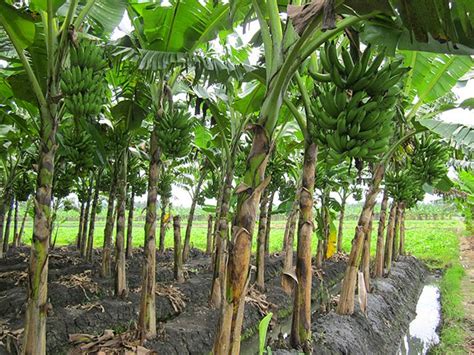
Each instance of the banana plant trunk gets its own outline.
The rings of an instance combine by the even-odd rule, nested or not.
[[[401,219],[402,209],[402,204],[400,201],[397,205],[397,209],[396,213],[394,230],[393,243],[392,261],[396,261],[398,260],[399,252],[399,236]]]
[[[127,225],[127,234],[126,253],[126,257],[127,259],[131,258],[133,250],[133,226],[134,210],[134,206],[135,192],[132,186],[131,189],[132,190],[129,202],[128,220]],[[155,219],[156,221],[156,217],[155,215]],[[156,206],[156,201],[155,204]]]
[[[56,136],[58,121],[56,117],[56,105],[48,102],[48,107],[41,106],[42,119],[41,140],[38,165],[38,171],[34,209],[35,213],[33,225],[33,232],[28,271],[28,283],[23,350],[23,354],[46,354],[46,320],[48,308],[47,286],[48,274],[48,256],[51,227],[50,219],[51,213],[52,185],[54,174],[54,164],[57,147]]]
[[[315,262],[315,266],[316,268],[320,269],[322,268],[323,256],[324,243],[323,239],[319,238],[318,238],[316,250]]]
[[[330,228],[330,221],[329,206],[325,204],[323,210],[323,233],[324,237],[323,244],[323,256],[322,258],[324,261],[327,257],[328,253],[329,242]],[[326,197],[325,201],[329,201],[329,193],[328,191]],[[322,260],[321,260],[318,267],[322,267]]]
[[[295,200],[292,210],[288,219],[287,226],[285,230],[286,239],[284,247],[284,262],[283,271],[289,271],[293,269],[293,248],[295,231],[296,227],[296,223],[298,219],[298,200]]]
[[[288,236],[290,223],[293,210],[293,206],[292,205],[292,209],[288,215],[286,219],[285,228],[284,233],[282,246],[281,251],[284,252],[285,252],[287,243],[288,243]]]
[[[84,213],[84,218],[80,247],[80,253],[81,257],[85,258],[86,257],[87,245],[88,227],[89,219],[89,215],[92,197],[93,180],[94,179],[90,178],[89,183],[86,205]]]
[[[95,226],[96,214],[98,203],[100,187],[100,180],[101,176],[99,174],[96,180],[95,188],[94,193],[90,215],[89,228],[87,242],[86,260],[92,261],[94,238]]]
[[[112,272],[112,238],[114,226],[114,209],[116,190],[116,183],[115,170],[112,174],[112,178],[111,185],[109,191],[106,220],[104,231],[103,251],[102,255],[101,276],[104,277],[110,277]]]
[[[24,233],[24,229],[26,221],[28,215],[28,211],[30,206],[31,200],[31,198],[28,198],[26,205],[24,214],[22,220],[19,235],[19,242],[20,246],[22,242],[22,237]]]
[[[211,214],[209,214],[208,217],[207,237],[206,242],[206,253],[207,255],[211,255],[212,253],[212,246],[213,222],[213,218]]]
[[[213,229],[212,242],[212,255],[213,265],[215,264],[217,236],[220,218],[221,209],[224,192],[227,167],[227,163],[223,163],[222,171],[223,171],[219,188],[216,207],[214,223]]]
[[[167,198],[162,198],[161,205],[160,229],[159,250],[160,253],[163,253],[165,249],[165,245],[166,227],[165,219],[166,215],[166,210],[169,202]]]
[[[400,223],[400,242],[399,251],[400,255],[406,255],[405,248],[405,206],[403,202],[402,203],[402,209]]]
[[[315,173],[317,154],[317,147],[315,143],[308,142],[305,147],[303,169],[301,190],[299,193],[299,207],[300,213],[299,217],[297,241],[296,274],[297,282],[295,286],[293,312],[291,335],[290,341],[293,347],[302,347],[307,350],[310,348],[311,336],[311,294],[312,272],[311,260],[312,256],[311,249],[311,243],[314,226],[313,217],[313,199],[315,179]]]
[[[76,248],[80,250],[81,244],[81,240],[84,223],[84,217],[85,205],[85,201],[81,201],[80,207],[80,211],[79,222],[78,231],[76,241]]]
[[[393,250],[393,243],[395,223],[396,216],[397,210],[397,202],[394,200],[392,203],[390,210],[388,223],[387,228],[386,236],[385,249],[384,261],[387,275],[390,273]]]
[[[12,246],[16,248],[20,245],[19,240],[19,231],[18,227],[19,221],[19,213],[18,208],[19,210],[18,202],[19,201],[15,200],[14,206],[14,223],[13,234],[14,238]]]
[[[126,207],[127,185],[127,167],[128,153],[126,149],[121,154],[121,161],[117,184],[118,188],[117,207],[117,224],[115,250],[115,295],[118,297],[126,297],[128,293],[128,288],[127,284],[126,271],[125,242],[125,215]]]
[[[204,179],[206,175],[204,171],[200,171],[200,176],[192,196],[192,202],[189,213],[187,221],[184,244],[183,249],[183,262],[186,262],[189,256],[190,248],[190,243],[192,227],[195,211],[198,199]]]
[[[0,258],[3,258],[3,253],[2,249],[4,234],[4,228],[5,214],[6,204],[4,201],[5,199],[0,196]]]
[[[272,191],[272,192],[269,199],[266,225],[265,234],[265,254],[269,256],[270,250],[270,238],[271,224],[273,208],[273,204],[274,198],[276,191]]]
[[[5,229],[3,243],[2,251],[4,255],[5,257],[9,249],[9,243],[10,235],[11,223],[13,214],[14,206],[13,207],[14,202],[12,198],[10,203],[8,211],[7,216]]]
[[[235,190],[238,200],[232,231],[232,241],[228,251],[228,259],[226,271],[226,287],[225,296],[221,304],[221,312],[213,350],[214,354],[240,354],[240,339],[246,295],[250,273],[251,243],[255,225],[256,215],[261,195],[269,182],[269,177],[265,178],[264,175],[271,149],[270,140],[266,130],[263,126],[257,124],[248,126],[254,133],[252,145],[247,161],[245,174],[243,180]]]
[[[355,291],[358,271],[365,237],[369,231],[371,221],[374,207],[379,190],[379,187],[384,175],[384,165],[380,163],[375,168],[373,174],[371,186],[366,196],[365,202],[358,221],[355,232],[355,236],[352,242],[352,246],[342,284],[339,303],[336,312],[341,315],[351,315],[354,311],[354,305]]]
[[[260,211],[258,227],[257,240],[257,254],[256,258],[257,264],[256,280],[256,284],[257,288],[263,291],[265,287],[264,282],[265,252],[265,241],[267,221],[268,204],[269,200],[268,191],[267,188],[263,193],[260,203]]]
[[[150,159],[148,179],[148,185],[145,230],[144,261],[142,275],[140,308],[138,326],[138,331],[141,339],[150,339],[156,336],[156,308],[155,295],[156,283],[155,279],[156,267],[156,225],[157,217],[156,213],[157,197],[157,187],[159,176],[160,151],[158,145],[156,128],[152,132],[150,140]]]
[[[229,159],[226,168],[220,202],[219,205],[220,209],[217,214],[219,221],[216,225],[217,229],[215,236],[215,248],[213,264],[213,277],[210,296],[210,304],[214,307],[220,307],[223,299],[225,297],[226,281],[225,283],[227,261],[225,252],[228,244],[229,228],[227,219],[230,206],[230,202],[232,190],[232,185],[234,170],[234,164],[233,159]]]
[[[180,283],[184,282],[183,267],[182,249],[181,244],[181,220],[179,215],[173,217],[174,242],[174,277],[177,282]]]
[[[366,292],[370,292],[370,252],[371,242],[372,228],[374,216],[373,212],[369,223],[369,227],[364,239],[361,270],[363,274]]]
[[[384,268],[384,235],[386,219],[386,213],[388,202],[388,194],[387,190],[384,190],[383,198],[381,204],[380,214],[379,219],[377,234],[377,239],[375,261],[375,277],[379,278],[383,276]]]
[[[341,253],[342,251],[343,231],[343,227],[345,214],[346,200],[347,198],[344,191],[343,199],[342,197],[341,204],[341,208],[339,216],[339,221],[337,239],[337,252]]]

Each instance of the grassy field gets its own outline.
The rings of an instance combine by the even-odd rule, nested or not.
[[[467,354],[467,349],[463,348],[465,337],[465,332],[464,328],[468,326],[465,323],[465,313],[462,302],[461,287],[461,281],[465,274],[462,266],[457,262],[446,270],[440,283],[442,311],[443,325],[440,334],[441,343],[432,351],[436,354]]]
[[[462,222],[456,219],[449,220],[407,220],[406,225],[406,251],[426,261],[430,267],[442,268],[448,265],[458,258],[459,246],[457,232],[462,226]],[[56,245],[66,245],[74,243],[77,235],[77,222],[68,221],[61,224],[58,230]],[[205,249],[206,244],[207,226],[203,221],[196,221],[193,225],[191,242],[195,248]],[[274,221],[272,225],[270,240],[270,251],[281,251],[284,231],[284,221]],[[353,237],[356,224],[356,220],[347,220],[344,225],[343,248],[347,253],[350,249],[350,244]],[[133,228],[133,246],[142,246],[144,241],[144,234],[143,221],[136,221]],[[94,241],[95,247],[101,247],[103,242],[104,221],[99,221],[95,226]],[[166,236],[166,247],[172,247],[173,243],[172,229],[168,229]],[[28,222],[25,229],[24,241],[26,242],[32,231],[32,225]],[[372,250],[375,251],[375,243],[377,223],[374,223]],[[312,251],[316,252],[316,237],[314,237]],[[182,224],[182,234],[184,235],[186,224]],[[254,236],[253,241],[254,251],[256,244],[256,239]]]

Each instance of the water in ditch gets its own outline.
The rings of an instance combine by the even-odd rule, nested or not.
[[[416,315],[415,319],[411,321],[407,332],[402,339],[398,353],[398,355],[410,355],[427,354],[428,350],[439,343],[439,336],[437,333],[441,319],[440,293],[437,284],[428,284],[424,286],[416,307]]]

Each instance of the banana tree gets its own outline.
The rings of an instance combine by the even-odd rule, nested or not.
[[[452,190],[450,195],[456,202],[459,211],[461,212],[464,219],[467,230],[472,232],[474,228],[474,183],[474,175],[472,170],[468,169],[458,169],[458,177],[455,182],[455,186]]]
[[[196,68],[195,73],[212,72],[213,68],[223,68],[215,65],[212,61],[201,61],[195,53],[209,41],[215,37],[218,31],[228,26],[227,18],[229,13],[229,5],[217,3],[213,1],[202,2],[194,0],[171,1],[170,6],[153,3],[130,3],[128,10],[129,16],[134,27],[136,51],[132,54],[138,60],[140,69],[155,72],[148,82],[152,98],[153,126],[150,138],[149,154],[150,158],[146,223],[145,224],[145,257],[142,287],[142,295],[139,320],[139,331],[143,337],[149,338],[156,336],[155,303],[155,255],[156,203],[160,153],[158,125],[166,116],[172,114],[172,91],[178,75],[184,70],[187,63]]]
[[[226,91],[225,95],[222,87],[217,87],[215,95],[196,92],[208,108],[211,118],[209,131],[211,135],[208,140],[211,148],[219,152],[220,159],[216,159],[215,165],[222,167],[219,182],[215,214],[216,218],[214,229],[215,248],[213,255],[213,278],[210,295],[210,303],[215,307],[220,307],[225,296],[226,274],[226,252],[229,241],[229,221],[232,214],[231,209],[233,194],[234,175],[239,154],[242,153],[243,146],[242,139],[251,119],[255,117],[259,104],[259,100],[255,98],[255,91],[262,89],[251,84],[247,90],[243,90],[238,80],[231,80],[226,85]]]
[[[278,116],[289,82],[302,63],[324,42],[342,31],[346,27],[363,20],[365,16],[350,16],[343,19],[331,29],[326,28],[322,29],[320,25],[323,3],[315,3],[310,6],[293,9],[292,20],[287,20],[286,26],[282,25],[277,0],[269,0],[264,3],[256,1],[251,1],[251,8],[259,23],[263,41],[265,65],[265,92],[258,121],[253,128],[253,141],[243,179],[236,189],[238,200],[233,236],[233,248],[229,255],[227,274],[226,298],[222,305],[220,321],[214,344],[214,352],[218,354],[238,353],[240,348],[240,337],[246,291],[249,278],[250,248],[257,210],[262,192],[269,182],[269,177],[264,177]],[[309,340],[309,323],[302,326],[306,329],[303,341]],[[296,19],[302,20],[298,29],[301,35],[297,34],[293,25]],[[241,10],[242,2],[232,1],[233,5]],[[315,156],[312,146],[309,156]],[[309,304],[306,308],[308,314],[305,319],[309,318]]]
[[[354,307],[354,298],[356,278],[355,274],[358,267],[358,260],[364,244],[363,239],[371,235],[365,232],[369,229],[373,207],[386,166],[382,165],[389,162],[392,155],[399,146],[406,141],[420,129],[414,120],[434,114],[426,109],[436,100],[448,93],[458,80],[468,71],[472,64],[472,59],[468,57],[451,55],[401,51],[400,55],[404,56],[404,64],[410,67],[411,71],[404,78],[403,103],[399,104],[400,109],[399,118],[403,124],[407,124],[405,131],[400,134],[399,139],[385,156],[381,164],[377,165],[374,171],[372,186],[367,195],[363,211],[360,216],[358,226],[351,251],[350,264],[347,268],[341,292],[341,297],[337,312],[341,314],[352,314]],[[387,230],[391,235],[393,227]],[[377,42],[377,38],[367,37],[373,39]],[[394,216],[396,210],[394,205]],[[381,246],[382,242],[377,244]]]
[[[27,174],[27,170],[32,168],[28,163],[30,154],[35,152],[35,147],[31,147],[27,136],[22,137],[21,131],[13,125],[3,123],[0,117],[0,146],[3,150],[0,154],[0,170],[2,177],[0,180],[0,259],[4,256],[9,248],[9,229],[13,211],[14,201],[21,192],[16,190],[23,178],[24,174]],[[20,156],[19,151],[24,151]],[[22,141],[28,145],[22,145]],[[5,221],[6,216],[6,225],[4,225]]]
[[[126,251],[126,255],[127,259],[132,256],[133,242],[132,238],[133,236],[133,224],[135,204],[135,196],[142,196],[146,191],[146,183],[147,185],[145,170],[146,172],[146,157],[142,151],[133,149],[131,150],[132,156],[129,166],[128,179],[127,179],[129,186],[129,208],[127,228]]]
[[[211,166],[207,158],[198,151],[194,155],[194,159],[198,160],[197,168],[192,169],[191,174],[192,176],[191,181],[193,181],[194,188],[192,192],[190,192],[191,198],[191,204],[186,227],[183,249],[182,256],[184,264],[189,256],[192,226],[194,217],[195,210],[198,202],[205,179]],[[201,125],[196,127],[202,127]]]
[[[0,23],[15,50],[24,70],[21,74],[29,83],[34,95],[32,102],[37,106],[40,116],[40,137],[41,147],[38,162],[38,173],[35,208],[34,228],[29,267],[29,285],[24,338],[23,352],[30,354],[44,354],[46,350],[46,330],[48,253],[50,233],[51,195],[56,147],[56,131],[64,110],[62,110],[60,83],[61,73],[68,51],[69,46],[76,36],[75,30],[81,27],[85,22],[102,27],[103,33],[110,33],[121,19],[123,11],[123,2],[118,3],[105,0],[99,1],[88,1],[86,5],[74,0],[65,5],[65,1],[30,1],[20,9],[12,7],[8,2],[1,0],[0,5]],[[32,12],[38,12],[40,16],[34,17]]]
[[[124,297],[128,294],[128,289],[126,277],[126,246],[125,235],[126,223],[125,216],[127,193],[128,162],[132,151],[136,151],[136,149],[132,149],[134,140],[141,134],[146,134],[147,130],[141,129],[142,123],[146,116],[145,108],[149,106],[150,100],[144,93],[142,83],[139,78],[133,78],[128,83],[129,87],[133,87],[127,91],[123,91],[117,97],[120,101],[110,109],[113,117],[114,133],[117,142],[118,152],[116,159],[118,163],[117,178],[117,225],[115,249],[115,294],[120,297]]]

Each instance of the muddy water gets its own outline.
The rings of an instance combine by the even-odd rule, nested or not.
[[[439,337],[436,331],[440,324],[441,317],[440,294],[438,286],[435,284],[429,284],[424,286],[416,307],[416,318],[410,323],[408,331],[403,338],[397,355],[411,355],[426,354],[430,348],[439,343]]]

